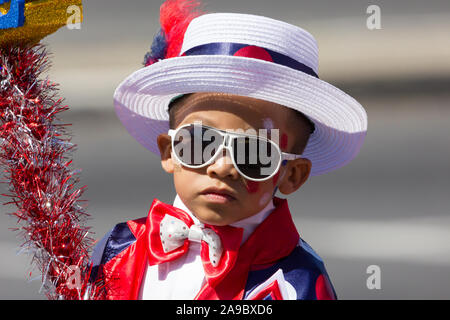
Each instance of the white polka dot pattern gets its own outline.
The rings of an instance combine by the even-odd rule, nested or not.
[[[190,228],[181,220],[166,213],[160,224],[160,235],[163,251],[167,253],[176,249],[182,246],[186,240],[198,242],[204,241],[208,244],[210,261],[213,267],[217,267],[220,261],[221,255],[222,257],[223,247],[220,238],[212,229],[193,224]]]

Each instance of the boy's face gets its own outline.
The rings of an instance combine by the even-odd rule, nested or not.
[[[303,158],[291,161],[281,167],[275,176],[268,180],[259,182],[250,181],[241,176],[233,165],[228,152],[224,151],[211,164],[201,168],[194,169],[181,166],[171,152],[171,138],[166,134],[158,136],[158,145],[160,149],[163,168],[174,176],[174,183],[176,191],[182,201],[202,223],[213,225],[228,225],[251,216],[262,210],[271,200],[277,188],[285,195],[294,192],[307,180],[311,167],[311,161]],[[289,152],[295,142],[296,136],[303,130],[296,130],[291,124],[292,113],[289,109],[271,102],[251,98],[219,93],[194,93],[182,101],[183,105],[176,108],[175,115],[177,128],[184,125],[200,122],[204,125],[223,130],[241,130],[245,132],[250,129],[256,130],[263,129],[269,130],[278,128],[280,141],[275,141],[283,152]]]

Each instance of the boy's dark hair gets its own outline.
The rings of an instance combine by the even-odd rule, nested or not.
[[[310,136],[315,130],[315,124],[306,116],[302,112],[295,110],[291,108],[288,108],[293,115],[292,120],[291,126],[295,127],[306,128],[303,133],[304,137],[303,139],[296,139],[293,147],[290,153],[302,154],[305,148]],[[181,95],[172,100],[168,107],[169,117],[169,125],[170,129],[176,129],[176,121],[175,112],[179,106],[181,106],[183,101],[188,98],[192,94],[184,94],[186,95]]]

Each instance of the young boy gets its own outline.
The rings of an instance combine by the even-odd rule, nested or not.
[[[93,278],[105,280],[106,299],[336,299],[336,295],[321,259],[299,235],[293,222],[287,201],[274,196],[277,190],[286,195],[297,191],[310,176],[323,174],[345,165],[356,156],[363,142],[367,126],[366,113],[357,101],[317,77],[317,47],[314,38],[304,30],[283,22],[264,17],[240,14],[200,14],[198,4],[191,1],[169,0],[161,8],[161,33],[155,40],[151,53],[146,55],[145,68],[138,70],[120,84],[114,96],[116,112],[128,131],[145,147],[161,156],[162,168],[173,176],[177,195],[172,206],[154,199],[147,217],[116,225],[98,244],[93,255]]]

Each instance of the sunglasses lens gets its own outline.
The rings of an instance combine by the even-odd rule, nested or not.
[[[234,139],[233,148],[233,154],[236,165],[243,175],[253,179],[262,179],[267,178],[273,174],[278,167],[281,157],[279,150],[273,142],[269,140],[262,139],[255,137],[238,137]]]
[[[210,160],[216,153],[223,141],[223,139],[219,132],[203,126],[193,124],[182,128],[177,132],[173,140],[174,146],[173,150],[183,164],[191,166],[201,166]]]

